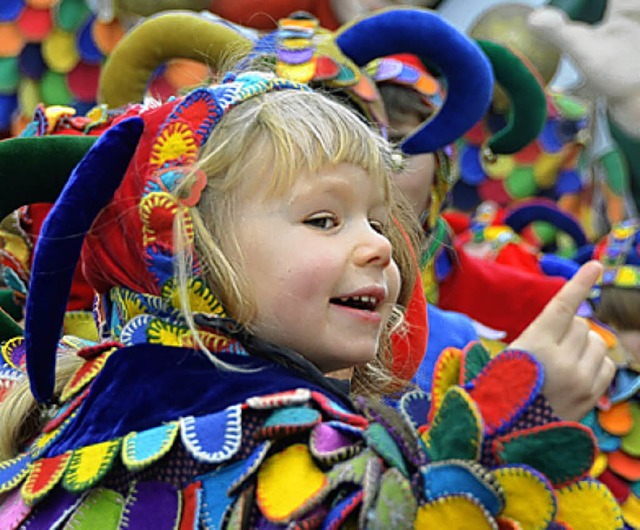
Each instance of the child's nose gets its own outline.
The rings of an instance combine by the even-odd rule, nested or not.
[[[389,265],[391,261],[392,251],[392,246],[390,242],[386,237],[369,226],[360,239],[354,251],[354,255],[356,263],[361,266],[373,265],[385,267]]]

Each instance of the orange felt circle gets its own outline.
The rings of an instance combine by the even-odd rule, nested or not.
[[[13,57],[18,56],[25,44],[25,39],[18,29],[15,23],[0,23],[0,57]]]
[[[200,85],[209,73],[209,69],[205,64],[189,59],[175,59],[168,63],[165,70],[164,75],[167,80],[175,89],[179,89],[185,87]]]
[[[25,0],[26,5],[37,9],[47,9],[53,7],[60,0]]]
[[[611,406],[610,410],[598,410],[597,414],[599,423],[602,428],[609,433],[618,436],[625,435],[631,431],[633,424],[633,420],[629,403],[625,401]]]
[[[98,20],[94,21],[92,29],[92,35],[95,43],[102,53],[106,55],[110,54],[115,46],[124,35],[126,31],[117,19],[110,23],[102,22]]]
[[[36,42],[40,42],[46,38],[51,32],[53,27],[53,21],[50,9],[37,9],[33,7],[26,7],[21,14],[17,21],[17,25],[20,31],[27,41]]]
[[[633,482],[640,480],[640,460],[630,456],[619,450],[608,454],[608,460],[609,468],[617,474]]]

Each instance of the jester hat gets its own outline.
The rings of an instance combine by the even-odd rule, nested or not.
[[[184,175],[182,168],[193,161],[212,129],[226,111],[248,98],[271,90],[290,89],[308,90],[307,86],[270,76],[243,74],[236,79],[231,75],[220,85],[196,90],[185,97],[159,106],[132,106],[114,120],[112,126],[103,134],[75,168],[45,222],[36,248],[25,327],[27,367],[33,393],[40,402],[48,402],[52,395],[56,348],[73,273],[84,243],[84,263],[87,279],[98,292],[105,293],[113,287],[124,287],[136,292],[160,296],[173,274],[171,229],[176,210],[183,207],[170,192]],[[194,256],[194,274],[199,273],[197,261]],[[32,138],[32,143],[49,139]],[[169,313],[172,308],[160,308]]]
[[[436,115],[405,139],[401,147],[406,154],[432,152],[456,140],[484,115],[491,97],[493,74],[489,62],[477,45],[432,11],[406,8],[395,8],[380,11],[345,25],[333,32],[320,28],[308,16],[282,20],[278,31],[262,36],[222,21],[190,13],[171,12],[149,18],[125,36],[110,56],[102,71],[99,98],[112,107],[141,99],[153,72],[160,65],[171,58],[182,57],[208,62],[215,70],[231,52],[240,57],[265,56],[274,62],[278,75],[333,90],[342,90],[355,96],[372,118],[384,121],[385,117],[374,103],[379,99],[374,84],[360,69],[376,58],[398,53],[412,53],[425,63],[435,67],[446,86],[446,98]]]
[[[634,218],[622,222],[615,226],[611,230],[593,249],[593,257],[602,262],[605,267],[594,291],[593,301],[597,302],[600,291],[603,287],[615,287],[627,289],[640,289],[640,220]]]
[[[436,118],[415,134],[427,140],[426,150],[436,149],[460,134],[484,112],[491,92],[492,75],[489,65],[477,46],[435,14],[427,11],[401,9],[383,12],[346,27],[335,37],[337,46],[353,64],[364,64],[377,55],[406,51],[420,53],[427,49],[432,63],[437,64],[448,83],[448,97]],[[113,94],[122,89],[127,95],[120,103],[140,98],[143,88],[133,96],[122,83],[114,87],[108,72],[121,71],[126,78],[139,79],[143,72],[142,88],[153,68],[152,63],[168,59],[176,54],[175,43],[155,49],[150,60],[148,46],[136,45],[133,35],[150,31],[157,38],[175,34],[184,28],[190,38],[188,50],[205,48],[214,65],[223,58],[225,46],[250,50],[252,41],[226,25],[216,25],[194,14],[172,13],[151,19],[134,30],[114,53],[103,78],[103,94]],[[41,284],[37,290],[43,295],[33,295],[27,320],[28,348],[30,352],[38,351],[44,362],[32,360],[32,381],[37,397],[45,402],[50,395],[53,372],[53,355],[60,327],[49,316],[63,309],[52,310],[60,301]],[[85,137],[23,139],[22,153],[31,151],[30,140],[36,140],[53,152],[51,159],[61,169],[48,181],[49,197],[38,198],[43,201],[51,201],[66,179],[69,173],[95,139]],[[142,288],[144,292],[159,292],[143,263],[133,263],[131,269],[120,270],[120,285]],[[31,182],[40,177],[36,170],[42,159],[37,159],[32,171],[34,179],[19,182],[14,196],[7,199],[5,214],[21,205],[32,201],[31,196],[42,196],[45,189],[35,188]],[[190,97],[194,109],[209,111],[210,99],[205,90],[193,93]],[[145,113],[145,121],[152,120],[155,127],[159,127],[170,113],[165,106]],[[134,128],[125,118],[138,115],[140,107],[132,107],[113,121],[114,127]],[[429,31],[440,45],[428,46],[420,32],[406,32],[406,26],[414,27],[417,20],[419,28]],[[51,323],[51,332],[34,334],[35,324],[43,313],[47,314],[46,321]],[[100,289],[106,289],[110,284],[107,278],[95,277],[90,280]],[[201,141],[202,132],[198,129],[185,141],[190,145]],[[123,248],[114,248],[101,253],[106,263]],[[95,270],[92,264],[100,249],[90,254],[85,253],[88,270]],[[60,288],[56,296],[64,298],[64,282],[49,281],[49,290],[56,283]],[[145,135],[139,148],[150,152],[152,140]],[[89,202],[82,206],[93,208],[94,218],[104,205]],[[136,244],[128,239],[108,244],[124,247]],[[381,45],[379,35],[394,35],[391,41]],[[360,71],[354,67],[345,74],[357,79]],[[127,284],[132,278],[143,278],[144,285]],[[130,64],[132,46],[133,56],[141,59],[142,63]],[[59,147],[64,143],[68,143],[73,153]],[[56,274],[64,274],[64,267],[54,267]],[[129,196],[124,196],[130,206],[136,202]],[[79,252],[82,242],[76,242],[75,255]],[[52,281],[54,270],[44,271]],[[16,146],[12,143],[5,148],[14,152]],[[123,174],[120,167],[109,174]],[[131,179],[125,179],[125,186],[133,186]],[[158,158],[148,164],[162,165]],[[48,229],[62,223],[51,221]],[[73,252],[67,252],[70,267]],[[342,66],[337,64],[340,73],[346,73]],[[119,63],[121,54],[128,60]],[[38,262],[45,263],[49,260],[41,257]],[[46,257],[45,245],[40,253]],[[117,182],[111,186],[115,190],[119,186]],[[184,117],[180,114],[172,117],[179,119]],[[54,240],[61,237],[53,233]],[[192,116],[194,111],[190,109],[188,115]],[[202,51],[195,51],[199,58]],[[94,170],[100,166],[93,163]]]

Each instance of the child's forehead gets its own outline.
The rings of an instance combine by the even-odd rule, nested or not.
[[[284,199],[296,195],[300,196],[329,195],[333,194],[358,193],[365,191],[380,201],[386,203],[388,199],[388,184],[386,175],[381,175],[370,172],[358,165],[346,162],[327,163],[318,168],[288,168],[284,171],[270,170],[265,170],[260,174],[255,173],[247,179],[242,187],[243,194],[251,196],[262,196],[268,198]]]

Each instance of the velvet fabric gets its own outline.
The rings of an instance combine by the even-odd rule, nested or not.
[[[529,201],[523,206],[513,208],[505,217],[505,224],[513,229],[516,233],[521,233],[524,228],[536,221],[545,221],[551,224],[559,230],[564,232],[572,238],[578,248],[587,244],[587,239],[584,231],[577,220],[568,213],[563,211],[553,202],[540,199]]]
[[[2,182],[11,182],[10,188],[5,188],[0,196],[0,220],[20,207],[29,204],[42,202],[53,203],[68,179],[73,169],[96,141],[96,137],[84,136],[66,136],[60,135],[34,138],[15,138],[0,142],[0,178]],[[15,178],[18,174],[21,178]]]
[[[490,41],[478,41],[479,46],[490,59],[497,82],[509,94],[510,106],[507,126],[495,133],[487,142],[488,147],[496,154],[514,154],[536,139],[543,130],[547,117],[547,107],[546,96],[541,83],[526,62],[506,47]]]
[[[32,393],[39,402],[48,402],[54,393],[55,357],[73,277],[85,236],[99,211],[109,202],[123,177],[143,129],[141,119],[133,118],[121,122],[103,135],[75,168],[56,203],[46,219],[35,251],[25,325],[25,339],[27,355],[27,366]]]
[[[121,437],[132,431],[140,431],[189,415],[197,416],[220,411],[229,406],[242,402],[252,396],[303,388],[318,391],[330,397],[348,409],[352,409],[347,396],[338,387],[302,358],[295,361],[293,355],[278,351],[272,346],[261,348],[258,341],[251,348],[253,354],[247,356],[228,352],[216,352],[216,357],[226,364],[245,371],[226,371],[215,366],[203,355],[191,349],[148,344],[142,344],[120,349],[110,356],[101,372],[92,384],[91,390],[63,435],[47,449],[45,456],[52,457],[73,449]],[[263,358],[256,357],[257,349],[261,349]]]
[[[435,64],[447,83],[447,97],[437,116],[422,126],[402,143],[402,150],[409,155],[431,152],[455,141],[468,130],[469,124],[479,121],[487,110],[492,97],[493,71],[489,61],[476,44],[434,12],[409,9],[397,9],[389,11],[384,11],[341,29],[336,36],[336,42],[343,52],[359,66],[363,66],[375,58],[397,53],[410,53],[416,55],[427,65]]]

